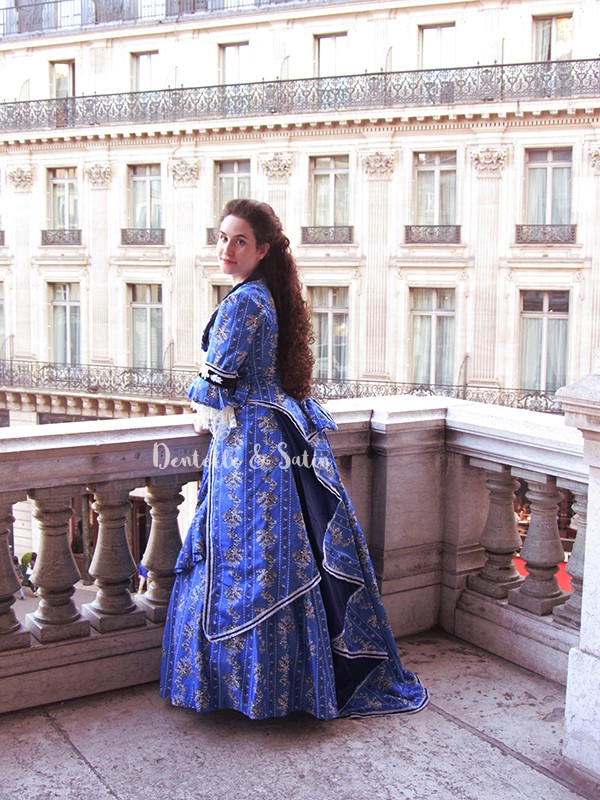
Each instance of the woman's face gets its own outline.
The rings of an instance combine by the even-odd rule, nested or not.
[[[222,272],[232,277],[232,282],[234,286],[243,281],[251,275],[267,252],[269,248],[269,244],[264,244],[258,247],[252,226],[244,219],[231,215],[222,219],[217,246],[217,254]]]

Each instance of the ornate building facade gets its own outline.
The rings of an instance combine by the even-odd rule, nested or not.
[[[600,9],[594,0],[464,4],[346,0],[131,0],[60,0],[27,5],[1,0],[0,87],[0,356],[4,367],[27,363],[67,366],[75,379],[83,370],[130,369],[138,376],[161,370],[196,370],[202,326],[225,288],[213,254],[219,211],[230,196],[247,195],[270,202],[282,218],[299,263],[314,317],[316,369],[319,378],[524,388],[551,391],[591,371],[600,340],[600,64],[594,32],[600,24]],[[34,421],[181,411],[182,404],[118,401],[109,383],[84,391],[16,392],[6,379],[0,397],[5,424]]]

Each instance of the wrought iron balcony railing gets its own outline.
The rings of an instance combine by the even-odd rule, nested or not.
[[[200,121],[226,118],[271,117],[278,115],[353,110],[397,110],[417,106],[484,103],[573,97],[600,97],[600,59],[590,60],[515,64],[328,77],[139,92],[0,103],[0,132],[89,127],[109,127],[113,125]],[[444,87],[453,84],[452,99]]]
[[[461,243],[461,225],[407,225],[405,228],[405,243],[410,244],[433,244]]]
[[[82,245],[82,231],[79,229],[49,229],[41,231],[41,244],[44,246],[59,246],[63,245],[70,246]]]
[[[93,395],[130,396],[187,401],[186,389],[196,376],[196,371],[169,369],[149,369],[129,367],[85,365],[65,365],[56,363],[0,359],[0,389],[15,388],[23,389],[69,391]],[[313,392],[316,398],[324,400],[394,395],[441,396],[468,400],[473,402],[506,406],[562,415],[562,409],[553,392],[531,389],[509,389],[473,386],[405,383],[387,381],[345,380],[341,381],[319,379],[314,381]]]
[[[301,228],[301,244],[348,244],[353,243],[353,234],[354,230],[353,226],[310,226]]]
[[[61,30],[69,30],[129,23],[157,22],[165,19],[171,21],[188,16],[207,16],[217,14],[231,14],[254,10],[267,11],[272,7],[284,5],[303,5],[302,0],[124,0],[46,0],[40,2],[15,0],[11,3],[5,0],[0,11],[0,33],[5,37],[23,36]],[[320,0],[310,0],[312,5],[318,4]]]
[[[130,246],[133,245],[143,246],[150,245],[165,245],[165,229],[161,228],[153,228],[147,229],[143,229],[121,229],[121,244]]]
[[[574,244],[576,241],[576,225],[568,224],[563,225],[516,225],[516,244]]]

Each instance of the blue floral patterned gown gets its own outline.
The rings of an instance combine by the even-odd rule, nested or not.
[[[297,402],[283,392],[276,374],[277,321],[273,301],[263,280],[252,280],[238,287],[221,302],[208,342],[205,365],[188,392],[192,401],[206,410],[207,424],[213,434],[202,477],[195,515],[176,565],[176,577],[165,627],[160,692],[174,704],[205,712],[230,707],[252,718],[278,717],[300,710],[322,719],[418,711],[426,705],[429,694],[414,674],[403,669],[382,604],[365,540],[339,475],[325,431],[336,426],[325,410],[313,399]]]

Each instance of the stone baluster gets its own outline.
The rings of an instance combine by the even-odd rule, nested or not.
[[[479,572],[468,577],[468,587],[476,592],[498,599],[506,598],[510,589],[516,588],[523,583],[523,579],[517,571],[513,561],[521,546],[514,506],[515,492],[519,483],[512,475],[508,467],[499,464],[495,465],[475,459],[471,459],[471,466],[480,466],[486,469],[487,477],[485,484],[489,492],[490,500],[489,510],[480,542],[485,551],[485,564]]]
[[[198,472],[191,475],[167,475],[150,478],[147,483],[146,501],[150,507],[152,521],[149,539],[142,561],[149,573],[147,591],[137,597],[138,605],[144,609],[148,618],[153,622],[164,622],[175,577],[174,566],[181,547],[181,538],[178,522],[178,508],[185,498],[180,492],[183,485],[189,481],[198,480]]]
[[[37,610],[26,617],[26,626],[39,642],[46,643],[86,636],[90,634],[89,624],[81,615],[74,602],[75,585],[81,578],[71,551],[69,522],[73,514],[72,499],[81,492],[81,486],[62,486],[33,490],[29,493],[35,504],[33,515],[38,521],[40,532],[40,541],[32,580],[41,598]]]
[[[82,606],[82,612],[95,630],[105,632],[146,625],[146,614],[137,607],[130,591],[131,579],[136,573],[136,567],[128,542],[126,526],[128,513],[130,508],[129,494],[139,483],[125,480],[98,483],[92,487],[95,497],[93,508],[97,512],[99,525],[98,536],[93,559],[88,572],[95,580],[98,590],[94,602]]]
[[[571,592],[566,602],[556,607],[553,612],[553,617],[555,621],[572,628],[579,629],[581,618],[586,533],[587,525],[587,486],[582,484],[569,481],[561,481],[561,486],[570,490],[574,494],[573,510],[576,515],[577,523],[577,533],[566,570],[571,577]]]
[[[10,650],[27,647],[30,645],[30,635],[21,625],[17,618],[12,607],[15,600],[14,593],[18,591],[21,584],[13,565],[9,544],[9,531],[14,520],[12,509],[14,503],[25,499],[25,495],[4,493],[0,495],[0,652]]]
[[[531,519],[521,556],[525,562],[528,574],[520,588],[509,590],[508,599],[510,603],[540,616],[550,614],[555,606],[566,601],[568,594],[561,590],[556,579],[559,564],[564,558],[557,518],[557,509],[562,496],[556,487],[556,478],[533,473],[529,475],[521,475],[528,483],[527,497],[530,503]]]

